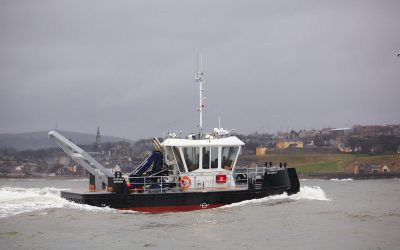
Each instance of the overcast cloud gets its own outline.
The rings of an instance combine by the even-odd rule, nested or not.
[[[400,51],[400,1],[219,1],[8,1],[0,0],[0,133],[10,133],[53,129],[57,120],[59,129],[95,133],[98,124],[103,134],[135,139],[162,135],[169,130],[181,130],[185,133],[196,131],[198,120],[198,87],[193,80],[196,69],[196,55],[199,51],[203,56],[207,98],[204,119],[206,130],[218,126],[218,115],[222,115],[222,126],[229,129],[234,128],[241,133],[282,131],[328,127],[342,127],[357,124],[387,124],[400,123],[400,58],[396,56]]]

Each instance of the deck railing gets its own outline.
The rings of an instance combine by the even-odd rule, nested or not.
[[[249,189],[249,181],[253,181],[258,176],[263,177],[266,171],[274,171],[274,168],[259,167],[251,168],[236,169],[235,172],[223,174],[226,175],[226,183],[217,183],[216,179],[217,173],[196,173],[196,176],[189,172],[187,175],[190,179],[190,185],[181,180],[179,176],[152,176],[132,177],[128,177],[129,182],[134,188],[131,189],[132,192],[149,192],[156,193],[177,192],[188,191],[186,192],[201,191],[226,190]]]

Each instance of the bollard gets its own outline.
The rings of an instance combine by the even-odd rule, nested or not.
[[[93,174],[89,173],[89,192],[95,192],[96,190],[95,180],[95,176]]]

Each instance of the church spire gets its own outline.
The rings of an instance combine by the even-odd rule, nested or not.
[[[101,149],[101,138],[99,126],[98,126],[97,130],[96,141],[96,145],[97,149]]]

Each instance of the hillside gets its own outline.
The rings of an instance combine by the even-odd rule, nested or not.
[[[29,149],[34,150],[38,149],[56,147],[56,145],[47,137],[48,131],[39,131],[37,132],[31,132],[12,134],[0,134],[0,148],[8,147],[12,147],[18,150],[24,150]],[[69,138],[75,143],[79,145],[92,145],[95,141],[95,135],[93,134],[82,133],[67,131],[57,131],[61,134],[67,138]],[[115,137],[109,136],[101,136],[102,143],[111,142],[115,142],[125,140],[122,138]]]
[[[354,162],[362,163],[377,164],[385,164],[389,166],[392,171],[400,171],[400,155],[386,155],[366,156],[362,154],[353,155],[351,154],[326,154],[304,153],[288,153],[286,154],[271,154],[262,156],[246,155],[241,156],[241,162],[248,164],[254,163],[260,166],[264,164],[265,161],[276,163],[274,164],[279,164],[279,162],[285,162],[294,167],[301,173],[322,172],[335,172],[346,171],[351,172],[353,169]]]

